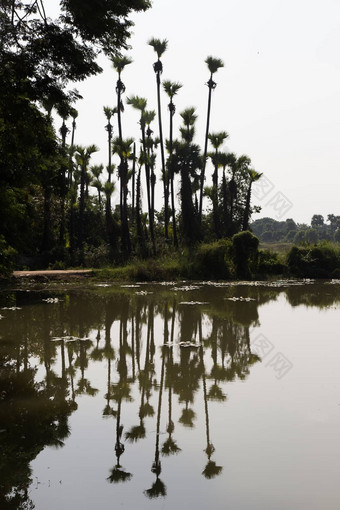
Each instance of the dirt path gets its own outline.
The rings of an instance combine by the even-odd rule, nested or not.
[[[91,274],[93,270],[85,270],[81,269],[79,270],[47,270],[25,271],[14,271],[12,275],[16,278],[21,278],[25,277],[30,278],[41,277],[45,277],[48,279],[55,279],[73,277],[78,277],[87,276]]]

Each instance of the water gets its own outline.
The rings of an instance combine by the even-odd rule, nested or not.
[[[340,337],[340,281],[316,283],[311,281],[245,284],[141,284],[137,286],[104,285],[82,290],[0,292],[0,508],[73,509],[178,509],[293,510],[334,510],[340,508],[340,490],[338,479],[340,468]]]

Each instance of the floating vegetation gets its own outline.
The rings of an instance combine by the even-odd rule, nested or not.
[[[251,301],[255,301],[255,298],[245,297],[227,297],[229,298],[224,298],[225,300],[236,301],[244,301],[248,302]]]
[[[183,301],[178,304],[183,305],[202,305],[209,304],[209,302],[192,301],[186,301],[188,302]]]
[[[171,290],[176,291],[187,291],[196,290],[200,289],[200,286],[192,285],[188,285],[180,287],[175,287]]]

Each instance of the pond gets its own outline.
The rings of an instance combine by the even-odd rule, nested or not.
[[[173,283],[122,285],[99,284],[91,288],[51,290],[3,290],[0,294],[0,508],[73,509],[157,509],[310,510],[334,510],[340,508],[340,301],[340,280],[329,281],[226,283]]]

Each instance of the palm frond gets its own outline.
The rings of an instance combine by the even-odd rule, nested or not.
[[[211,56],[208,56],[205,61],[211,74],[212,74],[216,73],[219,68],[224,67],[224,63],[223,62],[220,58],[216,58]]]
[[[133,61],[130,57],[124,56],[115,56],[111,58],[113,65],[114,69],[118,72],[119,76],[126,66],[133,62]]]
[[[212,146],[216,149],[217,149],[223,144],[224,140],[228,138],[229,136],[227,132],[223,131],[222,132],[214,133],[210,133],[208,136]]]
[[[171,100],[175,96],[182,86],[183,85],[178,82],[173,82],[169,80],[164,80],[163,83],[163,88],[166,93],[169,97]]]
[[[130,98],[128,97],[126,101],[128,105],[130,105],[134,108],[139,110],[143,112],[146,108],[147,104],[147,99],[143,98],[139,96],[131,96]]]
[[[168,45],[168,41],[166,39],[162,40],[157,38],[151,38],[148,42],[149,45],[153,47],[154,50],[157,54],[158,59],[160,59],[163,54],[166,50]]]
[[[195,108],[193,107],[189,107],[191,108],[187,108],[182,112],[180,114],[181,118],[182,116],[183,121],[186,126],[193,126],[196,120],[197,120],[197,116],[195,113]]]

